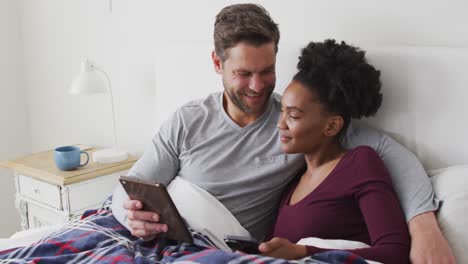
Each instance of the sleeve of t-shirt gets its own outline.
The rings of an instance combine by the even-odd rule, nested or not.
[[[359,146],[370,146],[377,152],[387,168],[391,176],[394,187],[405,215],[406,220],[408,221],[415,216],[425,212],[434,211],[438,208],[439,203],[435,196],[430,180],[417,157],[407,149],[387,135],[368,126],[362,123],[352,121],[345,135],[342,139],[342,143],[345,148],[350,149]]]
[[[167,185],[172,181],[179,171],[179,159],[180,147],[184,132],[181,120],[177,111],[171,118],[162,124],[158,132],[154,137],[152,141],[143,154],[129,171],[128,176],[136,177],[145,180],[149,180],[161,182]],[[126,219],[126,211],[123,207],[123,202],[129,197],[119,183],[113,193],[112,204],[112,210],[115,217],[122,225],[129,229]]]
[[[354,197],[358,203],[367,227],[371,243],[369,248],[356,249],[347,251],[354,253],[366,259],[373,260],[388,264],[397,263],[409,263],[409,257],[410,241],[407,226],[397,197],[393,189],[389,174],[382,161],[374,150],[368,147],[364,147],[359,150],[353,163],[357,168],[357,173],[349,176],[353,178],[353,191]],[[308,253],[313,254],[330,249],[319,248],[307,246]]]

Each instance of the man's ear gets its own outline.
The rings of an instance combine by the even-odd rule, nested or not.
[[[344,125],[344,120],[342,116],[337,115],[333,115],[328,118],[324,131],[324,135],[328,137],[332,137],[335,136],[340,132]]]
[[[215,71],[219,74],[222,74],[222,63],[221,58],[217,55],[215,51],[212,51],[212,59]]]

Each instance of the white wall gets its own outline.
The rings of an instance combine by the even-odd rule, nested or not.
[[[0,0],[0,111],[0,122],[1,126],[0,135],[0,160],[10,159],[23,154],[30,152],[30,137],[28,123],[28,110],[26,92],[22,80],[22,62],[21,43],[19,29],[18,3],[14,0]],[[20,219],[14,207],[14,191],[13,172],[4,169],[0,169],[0,211],[2,215],[0,225],[0,237],[4,237],[10,235],[20,227]]]
[[[81,59],[86,57],[92,60],[110,75],[114,95],[118,138],[121,147],[133,151],[141,151],[153,132],[152,120],[154,115],[152,107],[154,99],[151,43],[147,41],[152,33],[144,30],[138,25],[147,25],[151,21],[142,21],[138,14],[127,12],[116,3],[115,14],[110,14],[107,9],[107,1],[79,1],[45,0],[43,1],[23,1],[21,6],[23,21],[24,43],[27,83],[29,98],[32,139],[32,149],[36,151],[50,149],[56,146],[76,143],[109,146],[113,143],[109,97],[104,94],[92,96],[72,96],[67,93],[70,82],[79,71]]]
[[[81,57],[89,57],[110,74],[113,83],[119,144],[125,149],[140,154],[154,133],[154,119],[155,81],[153,75],[156,48],[168,40],[194,40],[211,41],[214,16],[223,6],[236,1],[195,1],[113,0],[113,13],[108,10],[109,1],[103,0],[51,0],[31,1],[23,0],[21,4],[27,83],[29,98],[33,151],[42,150],[65,144],[78,143],[104,145],[112,145],[109,101],[105,95],[86,97],[74,97],[67,94],[68,85],[78,71]],[[255,1],[264,5],[280,25],[282,36],[281,44],[285,45],[289,42],[305,42],[332,37],[357,44],[418,45],[468,47],[468,37],[463,26],[468,22],[463,13],[468,5],[462,1],[453,1],[449,3],[438,1],[396,1],[378,2],[370,0],[352,1],[287,1]],[[208,52],[205,60],[209,60]]]
[[[73,97],[67,93],[69,83],[78,72],[81,58],[88,57],[109,73],[113,84],[119,145],[125,149],[137,154],[141,153],[152,137],[156,125],[154,64],[157,52],[164,52],[164,43],[177,40],[184,41],[211,41],[214,16],[224,6],[235,1],[208,0],[200,1],[113,0],[113,13],[108,10],[109,0],[49,0],[33,1],[23,0],[19,3],[25,69],[21,73],[27,89],[28,116],[24,115],[23,108],[13,104],[7,112],[22,124],[29,118],[32,151],[43,150],[66,144],[79,143],[105,146],[112,144],[109,101],[105,95],[86,97]],[[256,2],[263,4],[280,26],[282,36],[280,47],[292,42],[306,42],[331,37],[359,45],[390,45],[468,47],[468,37],[465,26],[468,22],[465,12],[468,4],[462,0],[444,1],[375,1],[371,0],[341,1],[298,0],[284,1],[265,0]],[[20,125],[8,126],[8,133],[17,136],[21,132]],[[279,93],[284,89],[284,81],[277,84]],[[184,78],[182,72],[173,78]],[[7,48],[0,51],[12,55]],[[208,51],[205,57],[209,61],[210,55]],[[17,41],[11,47],[17,47]]]
[[[154,56],[158,42],[167,39],[209,39],[213,16],[224,3],[210,2],[216,5],[205,12],[197,3],[190,1],[135,1],[113,0],[113,13],[109,12],[109,1],[82,0],[78,1],[64,0],[52,0],[30,1],[25,0],[21,2],[23,36],[24,40],[25,72],[29,98],[33,151],[50,149],[56,146],[75,143],[108,146],[112,144],[109,100],[106,95],[86,96],[72,96],[67,93],[69,84],[79,70],[80,60],[86,57],[92,60],[110,75],[114,95],[118,143],[121,148],[137,155],[141,154],[155,132],[154,111],[155,92],[154,67]],[[197,9],[202,9],[200,13],[189,13]]]

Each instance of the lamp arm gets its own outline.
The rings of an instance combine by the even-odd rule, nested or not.
[[[114,139],[114,148],[116,152],[118,149],[117,139],[116,126],[115,114],[114,107],[114,102],[113,98],[112,87],[110,79],[107,73],[101,69],[95,66],[94,66],[97,71],[103,74],[106,78],[108,82],[109,86],[110,101],[111,105],[112,115],[112,120]]]

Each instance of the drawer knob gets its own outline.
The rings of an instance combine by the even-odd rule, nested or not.
[[[34,192],[36,195],[40,194],[40,191],[37,187],[36,189],[35,187]]]

